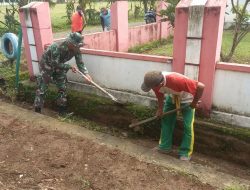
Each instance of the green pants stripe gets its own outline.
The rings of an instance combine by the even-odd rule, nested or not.
[[[193,126],[194,122],[195,109],[190,108],[192,107],[187,107],[181,111],[183,118],[184,124],[184,128],[181,146],[180,145],[179,154],[181,156],[191,156],[192,152],[193,152],[194,138],[194,130]],[[177,114],[178,113],[173,113],[164,117],[161,122],[161,135],[159,143],[159,147],[164,150],[170,150],[172,147],[173,138],[173,134],[176,122]],[[170,111],[176,108],[175,102],[174,104],[170,96],[167,96],[166,99],[163,110],[165,112]],[[181,104],[181,106],[185,106],[187,104]]]

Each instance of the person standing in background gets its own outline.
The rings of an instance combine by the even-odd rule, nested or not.
[[[109,31],[110,29],[111,22],[110,20],[111,14],[110,10],[104,7],[102,8],[101,9],[100,15],[101,23],[101,24],[103,31]]]
[[[86,25],[86,20],[84,16],[83,11],[80,5],[78,5],[76,9],[76,12],[72,15],[71,22],[71,31],[73,32],[77,32],[81,34],[82,34],[82,32],[84,28]]]

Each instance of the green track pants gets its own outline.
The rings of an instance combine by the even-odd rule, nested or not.
[[[181,146],[180,145],[179,154],[181,156],[191,156],[192,152],[193,152],[194,138],[194,131],[193,127],[194,121],[195,109],[190,108],[192,107],[187,107],[181,111],[182,113],[183,118],[184,122],[184,129]],[[165,150],[171,150],[172,146],[173,134],[176,122],[177,114],[176,112],[175,112],[164,117],[161,122],[161,135],[159,143],[159,148]],[[176,106],[173,102],[171,97],[167,95],[163,110],[165,112],[170,111],[176,108]],[[185,104],[181,104],[181,107],[187,105]]]

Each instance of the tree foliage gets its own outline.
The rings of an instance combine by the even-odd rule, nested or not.
[[[175,9],[180,0],[166,0],[164,1],[168,4],[167,9],[163,10],[162,9],[160,13],[161,15],[162,16],[166,16],[166,18],[170,23],[172,27],[174,27],[175,15]]]
[[[237,4],[235,6],[234,0],[231,0],[232,6],[232,12],[235,14],[234,23],[233,39],[231,47],[229,53],[225,55],[222,53],[221,52],[221,57],[222,61],[230,61],[235,52],[236,49],[239,44],[250,30],[249,22],[250,16],[249,12],[247,11],[247,7],[250,3],[250,0],[245,0],[244,4],[242,5],[239,4],[237,0]]]
[[[0,11],[0,13],[4,15],[3,18],[5,19],[2,21],[0,21],[0,35],[2,35],[7,32],[11,32],[17,34],[19,25],[20,25],[19,20],[17,20],[18,16],[18,9],[17,5],[13,3],[9,3],[9,6],[5,8],[5,10],[4,11]]]
[[[143,4],[144,8],[144,12],[147,12],[149,10],[154,10],[155,8],[155,6],[156,0],[140,0]]]
[[[74,1],[70,0],[71,1],[67,1],[66,6],[66,13],[67,23],[69,23],[70,25],[71,21],[71,17],[74,12],[75,8],[74,5]]]
[[[5,19],[0,21],[0,35],[2,35],[7,32],[15,33],[16,34],[18,33],[18,29],[20,25],[19,16],[18,17],[19,12],[19,8],[29,3],[29,0],[19,0],[15,1],[9,1],[9,2],[4,11],[0,11],[0,14],[4,15],[3,18]],[[48,1],[50,6],[51,7],[55,6],[55,3],[50,0]]]

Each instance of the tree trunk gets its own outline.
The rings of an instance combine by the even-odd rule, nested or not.
[[[233,0],[231,0],[232,5],[234,12],[235,10],[236,15],[235,22],[234,35],[232,45],[230,51],[228,55],[223,55],[221,52],[221,57],[222,61],[226,61],[227,62],[231,60],[234,53],[236,49],[236,48],[245,35],[245,34],[242,33],[242,25],[244,24],[244,20],[245,18],[244,16],[247,10],[246,11],[247,4],[248,4],[250,0],[246,0],[244,5],[242,9],[239,9],[239,1],[237,0],[237,3],[236,8],[233,2]],[[240,32],[242,35],[240,38]]]
[[[144,12],[147,12],[148,10],[148,5],[147,4],[148,0],[143,0]]]

